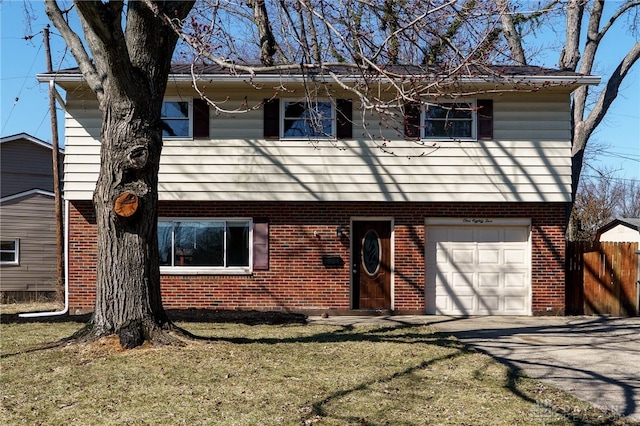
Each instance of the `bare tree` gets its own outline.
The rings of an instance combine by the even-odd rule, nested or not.
[[[613,101],[617,96],[621,85],[631,69],[640,57],[640,41],[638,41],[619,62],[613,73],[609,76],[607,84],[597,97],[597,101],[593,105],[588,105],[589,88],[585,86],[578,88],[574,94],[572,107],[573,115],[572,155],[573,161],[573,187],[576,191],[583,165],[584,153],[589,139],[604,118]],[[563,51],[560,62],[561,68],[588,74],[592,73],[601,42],[613,26],[626,16],[635,13],[630,18],[638,22],[638,9],[640,1],[626,1],[617,3],[618,8],[607,22],[601,23],[605,0],[595,0],[589,9],[589,18],[587,24],[587,35],[581,55],[576,50],[575,33],[579,33],[585,7],[585,1],[570,1],[567,17],[567,49]],[[574,35],[569,36],[569,31],[573,31]],[[631,24],[630,31],[634,28]]]
[[[575,224],[572,239],[577,240],[594,241],[598,229],[615,218],[617,209],[621,199],[622,193],[621,188],[616,179],[614,171],[609,171],[597,177],[587,177],[582,180],[576,198],[572,215]]]
[[[623,218],[640,218],[640,181],[636,180],[632,180],[622,179],[623,184],[621,197],[618,209],[618,215]]]
[[[71,29],[65,16],[71,9],[63,11],[55,0],[46,0],[46,13],[64,38],[91,89],[96,94],[102,114],[100,172],[93,198],[97,221],[99,255],[97,261],[97,294],[94,314],[91,323],[80,333],[91,339],[116,333],[124,347],[136,347],[146,339],[161,343],[176,341],[169,333],[171,326],[161,304],[157,228],[157,183],[162,141],[160,114],[172,57],[179,36],[166,21],[179,26],[194,4],[188,1],[130,2],[75,1],[73,7],[81,21],[88,51],[79,36]]]
[[[629,32],[636,33],[640,19],[640,1],[632,0],[609,2],[602,0],[570,0],[566,1],[552,1],[536,13],[545,13],[552,10],[554,6],[561,6],[564,12],[565,30],[565,42],[559,58],[559,68],[577,72],[586,75],[592,74],[604,39],[611,36],[611,30],[614,25],[626,25]],[[572,137],[572,194],[576,194],[584,161],[585,150],[589,140],[606,115],[628,73],[640,57],[640,41],[637,41],[619,61],[615,69],[608,78],[607,85],[598,93],[589,93],[595,90],[587,86],[580,87],[574,91],[572,109],[573,132]],[[519,31],[505,30],[503,35],[510,39],[509,44],[515,59],[521,56],[518,42],[523,43]],[[508,22],[512,13],[506,5],[504,0],[495,0],[501,5],[500,10],[503,22]],[[605,3],[615,8],[609,19],[603,22]],[[582,33],[583,26],[586,26],[586,38]],[[595,102],[590,103],[591,95],[595,96]],[[510,27],[505,24],[505,29]]]
[[[578,240],[593,241],[596,236],[598,229],[617,218],[634,217],[640,217],[640,181],[628,179],[622,179],[616,176],[616,170],[609,169],[594,175],[584,176],[580,183],[572,213],[573,220],[576,225],[573,231],[572,240]]]

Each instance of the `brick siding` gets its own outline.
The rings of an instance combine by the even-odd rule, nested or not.
[[[166,309],[249,309],[344,313],[351,307],[349,225],[352,217],[386,217],[394,219],[394,265],[395,269],[393,295],[395,311],[402,313],[421,313],[425,311],[424,288],[425,283],[424,262],[425,217],[463,217],[532,218],[532,313],[537,314],[563,314],[565,305],[564,274],[565,243],[564,236],[566,205],[559,203],[328,203],[196,202],[160,202],[159,217],[267,217],[269,224],[269,270],[255,270],[252,275],[162,275],[161,282],[163,302]],[[96,226],[91,201],[71,202],[69,229],[69,301],[71,314],[92,311],[95,298]],[[326,268],[321,261],[324,254],[340,256],[346,263],[342,268]],[[335,231],[338,226],[343,227],[348,237],[338,238]]]

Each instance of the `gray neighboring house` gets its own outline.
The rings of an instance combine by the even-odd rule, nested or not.
[[[56,233],[54,187],[52,156],[52,145],[25,133],[0,138],[0,294],[2,302],[22,300],[41,300],[56,297]],[[59,172],[62,172],[63,152],[61,148]]]

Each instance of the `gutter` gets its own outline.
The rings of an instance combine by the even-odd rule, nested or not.
[[[69,224],[69,218],[70,204],[67,199],[65,202],[65,233],[64,242],[65,264],[65,281],[64,288],[65,298],[64,307],[61,311],[45,312],[41,312],[25,313],[19,314],[19,317],[24,318],[33,318],[65,315],[69,309],[69,272],[68,258]]]
[[[451,83],[473,84],[532,85],[598,85],[601,81],[601,76],[557,76],[553,77],[544,75],[518,75],[499,77],[487,75],[488,76],[467,76],[451,79]],[[244,73],[232,74],[197,74],[196,78],[200,81],[217,82],[228,82],[233,81],[240,82],[250,78],[252,82],[261,83],[302,82],[316,79],[327,82],[333,82],[332,78],[326,74],[315,74],[310,72],[309,74],[281,74],[265,75]],[[43,74],[37,74],[37,80],[41,82],[70,83],[80,83],[84,81],[82,74],[59,74],[55,75]],[[170,81],[179,82],[192,82],[195,77],[191,74],[173,74],[168,77]],[[356,76],[342,75],[342,80],[346,82],[358,82],[360,77]],[[434,79],[433,75],[422,74],[410,75],[411,79]]]

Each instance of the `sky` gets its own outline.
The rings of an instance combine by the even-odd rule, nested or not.
[[[47,85],[38,83],[35,75],[47,71],[42,31],[49,22],[42,1],[16,0],[0,0],[0,133],[2,137],[24,132],[48,142],[52,139]],[[596,170],[613,169],[619,179],[640,179],[640,62],[638,62],[627,77],[605,120],[591,138],[590,144],[605,148],[585,170],[586,175],[597,175]],[[636,37],[623,29],[620,22],[615,34],[609,34],[611,41],[602,48],[594,74],[605,76],[601,85],[606,84],[606,75],[614,69],[624,55],[636,41]],[[75,63],[55,28],[51,25],[50,32],[51,51],[54,69],[74,67]],[[563,30],[556,27],[556,31],[539,31],[536,35],[541,45],[551,46],[560,43],[564,37]],[[554,51],[538,55],[531,64],[552,67],[557,65],[558,52]],[[58,109],[59,142],[64,145],[63,111]],[[33,20],[26,19],[25,3],[31,16]]]

